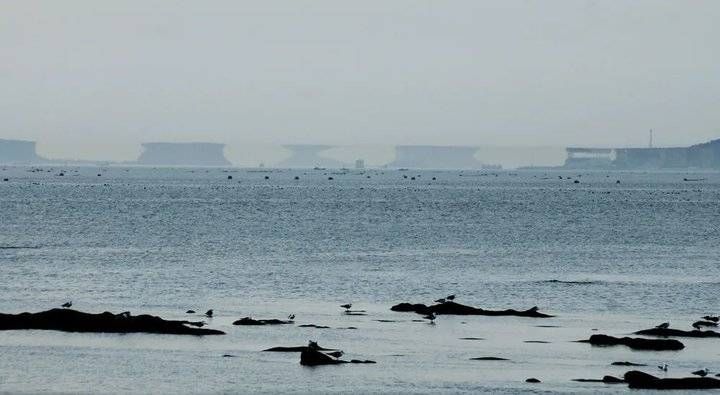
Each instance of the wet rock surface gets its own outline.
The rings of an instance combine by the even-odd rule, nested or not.
[[[620,338],[601,334],[591,335],[590,339],[578,341],[596,346],[608,346],[623,345],[636,350],[670,351],[679,350],[683,349],[684,345],[679,341],[672,339],[654,339],[636,338],[624,337]]]
[[[156,316],[146,315],[115,314],[108,312],[96,314],[82,312],[70,309],[53,309],[36,313],[0,314],[0,330],[20,330],[24,329],[47,330],[54,330],[70,332],[115,333],[142,333],[188,335],[224,335],[222,331],[211,329],[206,329],[190,326],[194,324],[188,321],[182,321],[166,320]]]
[[[404,312],[414,312],[420,314],[428,314],[432,313],[440,315],[442,314],[449,315],[473,315],[496,316],[516,316],[538,318],[548,318],[554,316],[539,312],[537,307],[533,307],[529,309],[520,311],[512,309],[502,310],[487,310],[470,306],[464,305],[454,302],[446,302],[428,306],[424,304],[401,303],[391,307],[391,311]]]
[[[639,371],[630,371],[624,374],[624,378],[630,388],[643,389],[679,390],[702,389],[720,389],[720,380],[708,377],[663,378],[661,378]]]
[[[291,324],[294,322],[290,320],[267,319],[267,320],[262,319],[258,320],[253,319],[249,317],[245,317],[235,321],[232,325],[243,326],[253,326],[274,325],[278,325]]]

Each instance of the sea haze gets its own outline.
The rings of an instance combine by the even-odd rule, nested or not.
[[[621,375],[627,368],[610,366],[610,362],[627,360],[649,364],[648,372],[657,373],[656,365],[668,362],[679,376],[720,360],[720,349],[713,340],[686,340],[683,352],[631,352],[624,348],[596,348],[574,341],[596,333],[623,335],[667,321],[685,330],[697,316],[716,312],[720,281],[720,174],[683,172],[405,171],[259,170],[206,168],[59,168],[7,167],[0,169],[0,225],[0,312],[41,311],[72,300],[77,310],[146,313],[185,320],[187,309],[216,311],[208,326],[226,331],[228,335],[202,338],[158,335],[79,334],[48,331],[0,331],[0,391],[187,392],[336,392],[512,392],[535,391],[540,387],[523,382],[529,377],[541,378],[543,390],[579,392],[628,388],[570,381],[577,378],[600,378],[605,374]],[[420,315],[390,312],[390,306],[404,301],[426,303],[456,293],[458,302],[486,308],[539,308],[557,318],[481,317],[439,317],[435,325],[412,321]],[[260,353],[267,347],[304,345],[309,339],[344,350],[349,358],[376,360],[378,364],[302,368],[297,354]],[[283,319],[294,312],[298,324],[328,325],[332,329],[281,327],[233,327],[231,322],[245,316]],[[351,302],[367,316],[346,316],[337,305]],[[469,361],[483,356],[499,356],[511,361]]]

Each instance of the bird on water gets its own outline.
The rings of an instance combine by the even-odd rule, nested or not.
[[[70,301],[68,302],[67,302],[61,305],[61,307],[66,308],[70,308],[72,306],[72,302]]]
[[[288,319],[292,321],[293,320],[295,319],[295,314],[290,314],[288,317]]]
[[[666,363],[662,365],[659,365],[658,367],[659,369],[666,372],[668,371],[668,364]]]
[[[434,324],[434,319],[435,321],[436,317],[435,313],[431,312],[429,313],[422,318],[429,320],[430,322],[428,323],[433,324]]]
[[[350,303],[346,304],[340,305],[340,307],[345,309],[347,313],[348,310],[349,311],[352,306],[352,305],[353,304]]]
[[[213,310],[214,309],[209,309],[205,314],[208,318],[212,318],[214,313]]]

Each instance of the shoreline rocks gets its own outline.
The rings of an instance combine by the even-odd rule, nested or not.
[[[641,335],[663,337],[680,337],[703,338],[720,338],[720,333],[710,330],[703,331],[699,330],[685,331],[685,330],[666,328],[651,328],[634,332],[634,334]]]
[[[537,307],[533,307],[527,310],[518,311],[513,309],[499,310],[487,310],[464,305],[455,302],[447,301],[446,302],[428,306],[424,304],[401,303],[391,307],[391,311],[402,312],[413,312],[425,315],[431,313],[439,315],[443,314],[448,315],[472,315],[495,316],[514,316],[538,318],[549,318],[554,316],[539,312]]]
[[[581,340],[578,342],[588,343],[595,346],[608,346],[623,345],[636,350],[669,351],[675,351],[684,349],[684,344],[677,340],[671,339],[655,339],[635,338],[625,337],[619,338],[607,335],[600,334],[596,334],[585,340]]]
[[[274,325],[278,325],[291,324],[295,321],[272,319],[262,320],[256,320],[249,317],[244,317],[244,318],[234,321],[232,325],[243,326],[253,326]]]
[[[129,314],[115,314],[108,312],[96,314],[82,312],[70,309],[56,309],[36,313],[4,314],[0,313],[0,330],[55,330],[69,332],[102,333],[142,333],[161,334],[194,335],[198,336],[209,335],[225,335],[222,331],[211,329],[206,329],[189,326],[194,324],[187,321],[166,320],[156,316],[148,315],[133,316]]]
[[[680,390],[701,389],[720,389],[720,380],[714,378],[706,377],[667,378],[661,378],[639,371],[630,371],[625,373],[624,378],[630,388],[639,389],[657,389],[661,390],[670,389]]]

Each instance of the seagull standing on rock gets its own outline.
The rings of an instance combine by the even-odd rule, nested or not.
[[[61,307],[66,308],[70,308],[72,306],[72,302],[70,301],[68,302],[67,302],[61,305]]]
[[[435,300],[436,303],[443,304],[447,301],[446,300],[445,298],[443,298]]]
[[[661,323],[661,324],[656,326],[656,328],[661,329],[665,329],[669,328],[670,325],[669,322],[664,322],[666,323]]]
[[[706,368],[692,372],[691,373],[691,374],[703,377],[707,376],[709,372],[709,368]]]
[[[453,294],[448,296],[445,298],[447,301],[454,301],[454,300],[456,296],[457,295]]]

